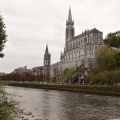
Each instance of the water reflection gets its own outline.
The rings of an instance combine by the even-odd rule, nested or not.
[[[120,99],[119,97],[107,96],[96,95],[80,93],[78,92],[74,92],[60,91],[50,90],[32,89],[28,88],[12,87],[8,87],[6,88],[9,93],[15,94],[24,97],[16,97],[17,100],[21,101],[21,107],[26,109],[27,110],[31,110],[34,114],[35,115],[40,115],[41,119],[56,120],[109,120],[115,118],[120,118],[119,109],[120,111]]]

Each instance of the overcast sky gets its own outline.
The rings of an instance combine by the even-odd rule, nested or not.
[[[81,34],[85,29],[91,29],[95,26],[98,30],[103,31],[103,39],[110,32],[114,32],[120,29],[120,0],[0,0],[0,8],[1,14],[4,19],[4,23],[6,24],[6,29],[8,37],[7,38],[7,42],[3,51],[6,57],[0,59],[0,72],[4,72],[9,73],[15,69],[21,67],[27,66],[30,70],[32,67],[41,66],[43,65],[43,59],[47,42],[48,40],[48,47],[51,54],[51,62],[52,64],[60,60],[60,52],[63,51],[65,42],[65,35],[66,21],[68,17],[69,6],[70,6],[73,20],[74,18],[75,35]]]

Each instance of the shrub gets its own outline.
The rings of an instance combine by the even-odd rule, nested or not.
[[[101,85],[105,84],[109,82],[109,74],[111,74],[107,71],[104,71],[100,72],[95,72],[98,74],[90,73],[86,76],[86,82],[91,85]]]
[[[11,96],[5,91],[4,86],[4,85],[0,83],[0,120],[14,120],[14,116],[12,115],[15,115],[17,112],[17,110],[15,106],[16,104],[16,102],[12,100],[13,99],[9,97]]]
[[[115,70],[113,73],[113,81],[117,83],[119,83],[120,81],[120,70]]]
[[[94,73],[96,76],[99,72],[100,74],[100,69],[99,71],[98,69],[94,71]]]

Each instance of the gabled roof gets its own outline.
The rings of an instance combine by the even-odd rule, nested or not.
[[[92,29],[88,32],[94,32],[92,33],[97,32],[103,33],[102,32],[95,28]]]

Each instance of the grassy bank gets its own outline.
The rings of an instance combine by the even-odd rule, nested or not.
[[[69,91],[78,92],[82,92],[96,94],[107,95],[120,96],[120,86],[96,86],[98,85],[94,86],[95,85],[87,86],[80,86],[64,85],[48,85],[36,84],[20,83],[11,83],[8,85],[13,86],[23,87],[34,88],[43,89],[56,90]]]

